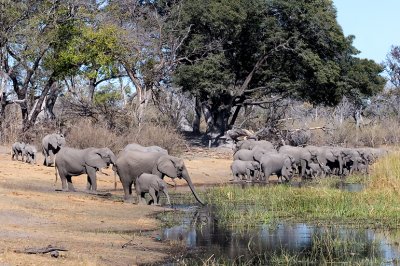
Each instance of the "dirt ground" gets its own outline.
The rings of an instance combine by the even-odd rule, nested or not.
[[[36,165],[25,164],[20,161],[12,161],[8,147],[0,147],[0,265],[131,265],[155,263],[167,259],[171,251],[171,245],[157,241],[160,222],[154,218],[156,213],[169,210],[163,207],[147,206],[140,206],[121,202],[123,193],[121,185],[118,181],[118,189],[114,191],[114,179],[111,168],[103,170],[107,175],[98,173],[98,191],[111,193],[112,197],[104,197],[81,192],[61,192],[55,190],[61,188],[60,180],[55,184],[54,167],[46,167],[42,165],[42,156]],[[217,150],[194,148],[189,150],[182,155],[196,188],[201,189],[207,185],[229,182],[230,176],[231,151],[227,150]],[[58,258],[51,257],[49,253],[45,254],[25,254],[14,251],[22,251],[28,248],[43,248],[49,245],[65,248],[69,250],[61,253]],[[83,191],[86,184],[86,176],[72,177],[75,188]],[[178,184],[185,185],[185,181],[179,180]],[[171,183],[166,177],[167,182]]]

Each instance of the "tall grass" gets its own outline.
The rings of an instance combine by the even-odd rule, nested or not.
[[[328,186],[311,186],[299,188],[283,185],[263,187],[251,187],[244,189],[233,186],[220,187],[209,190],[206,194],[206,200],[216,205],[218,218],[222,224],[238,226],[253,226],[263,223],[271,223],[282,219],[321,223],[340,223],[378,227],[383,226],[396,227],[400,226],[400,153],[395,153],[380,160],[376,165],[365,189],[360,192],[349,192],[332,188],[331,183],[327,182]]]
[[[395,194],[391,197],[399,197],[400,189],[400,151],[395,151],[397,152],[393,152],[388,156],[386,156],[380,159],[374,166],[373,170],[368,186],[370,190],[374,190],[379,191],[383,194]]]

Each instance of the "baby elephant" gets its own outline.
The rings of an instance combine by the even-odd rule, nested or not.
[[[12,160],[18,160],[18,156],[21,155],[22,157],[22,161],[24,161],[24,151],[26,144],[23,142],[15,142],[12,146]]]
[[[26,160],[25,160],[27,163],[36,164],[37,152],[37,150],[35,146],[31,145],[27,144],[29,145],[26,145],[24,150],[23,155],[24,156],[26,157]]]
[[[258,177],[260,169],[260,166],[258,162],[254,161],[250,161],[234,160],[232,164],[231,165],[231,170],[234,177],[234,181],[238,181],[242,179],[246,179],[250,181],[254,181],[254,179]]]
[[[165,181],[160,178],[156,175],[146,173],[142,173],[137,179],[135,185],[136,192],[138,199],[138,204],[146,204],[145,193],[149,193],[152,199],[150,200],[148,204],[160,205],[159,200],[159,192],[163,192],[167,198],[167,204],[170,205],[170,200],[169,195],[167,191]]]

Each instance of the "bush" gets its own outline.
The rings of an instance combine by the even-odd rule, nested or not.
[[[180,154],[186,147],[186,143],[182,136],[176,129],[166,126],[149,123],[139,127],[132,127],[126,134],[118,134],[114,131],[107,128],[107,126],[100,123],[94,123],[89,119],[82,119],[73,126],[66,135],[67,146],[81,149],[91,147],[108,147],[116,154],[128,144],[134,142],[146,146],[156,145],[168,150],[169,154]]]

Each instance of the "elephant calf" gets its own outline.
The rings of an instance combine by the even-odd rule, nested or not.
[[[231,170],[234,177],[234,181],[238,181],[242,179],[244,179],[254,181],[255,178],[258,177],[260,166],[258,162],[254,161],[250,161],[234,160],[232,164],[231,165]]]
[[[325,175],[330,173],[330,168],[327,166],[321,167],[321,165],[317,163],[309,163],[308,167],[306,170],[307,175],[311,177],[311,178],[320,177],[324,177]]]
[[[14,142],[12,146],[12,160],[18,160],[18,156],[21,155],[22,157],[22,161],[24,161],[24,151],[26,144],[23,142]]]
[[[145,193],[149,193],[152,199],[147,203],[150,204],[160,205],[159,198],[159,192],[163,192],[167,198],[167,204],[170,205],[170,198],[167,190],[165,181],[160,178],[156,175],[151,174],[143,173],[136,179],[135,188],[138,199],[138,204],[146,204]]]
[[[35,146],[31,145],[28,144],[27,146],[26,144],[23,155],[25,156],[27,164],[28,163],[35,164],[36,162],[37,154],[37,150]]]

